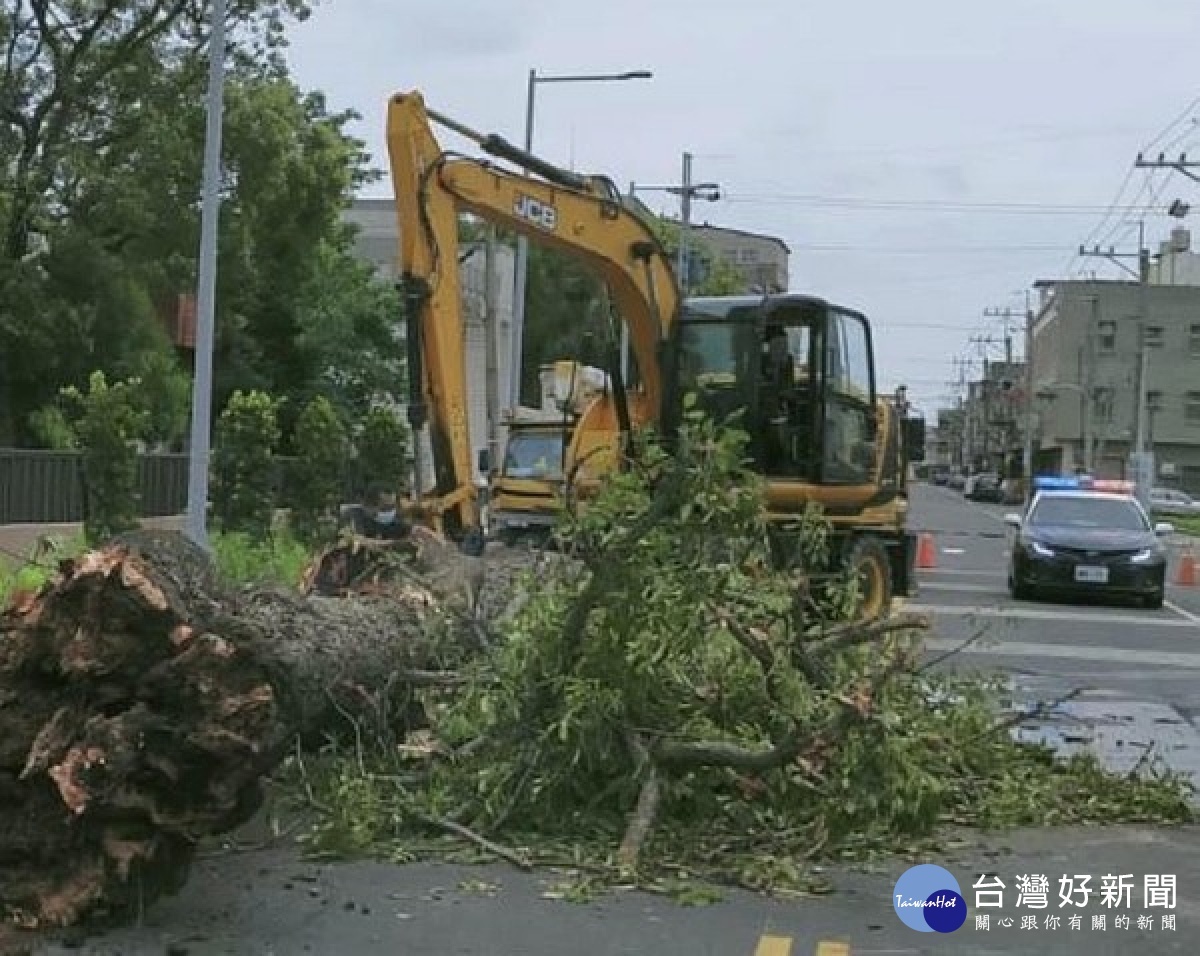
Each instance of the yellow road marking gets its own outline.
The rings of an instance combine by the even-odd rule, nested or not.
[[[815,956],[851,956],[850,947],[848,943],[828,941],[822,941],[818,943]]]
[[[792,947],[792,938],[770,935],[765,935],[760,938],[753,956],[790,956]]]

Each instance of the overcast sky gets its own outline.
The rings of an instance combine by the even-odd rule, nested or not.
[[[882,386],[904,382],[926,413],[952,400],[956,358],[981,355],[973,336],[1004,337],[1003,323],[983,317],[984,308],[1023,307],[1032,281],[1092,271],[1116,278],[1122,273],[1105,261],[1074,256],[1082,241],[1136,248],[1139,215],[1154,249],[1173,223],[1161,211],[1171,199],[1200,200],[1200,187],[1176,172],[1132,169],[1138,150],[1200,153],[1195,66],[1200,7],[1194,0],[1011,0],[996,4],[943,0],[813,3],[802,0],[609,0],[600,4],[570,0],[321,0],[312,19],[293,30],[292,63],[300,85],[325,91],[333,109],[355,108],[364,118],[355,128],[383,168],[386,100],[393,91],[420,90],[429,105],[481,130],[522,141],[528,72],[563,74],[650,69],[653,80],[538,85],[534,152],[582,171],[605,173],[619,183],[678,183],[682,151],[694,153],[694,178],[720,183],[726,199],[694,206],[694,219],[781,236],[791,248],[791,290],[812,292],[865,311],[874,322]],[[650,192],[642,198],[654,209],[676,213],[674,197]],[[447,133],[447,145],[469,145]],[[372,194],[387,195],[386,180]]]

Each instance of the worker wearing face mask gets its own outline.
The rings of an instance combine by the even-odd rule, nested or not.
[[[391,540],[405,538],[412,528],[398,509],[396,492],[387,486],[377,485],[371,489],[360,517],[361,525],[361,533],[368,537]]]

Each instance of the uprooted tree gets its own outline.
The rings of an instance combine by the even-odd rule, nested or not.
[[[409,690],[459,662],[475,646],[471,630],[461,628],[452,593],[428,585],[419,543],[411,546],[409,580],[381,597],[336,598],[302,594],[297,588],[232,589],[217,578],[205,554],[178,534],[133,532],[63,564],[57,577],[36,593],[20,593],[0,616],[0,818],[9,823],[0,834],[0,910],[6,919],[28,927],[64,925],[107,914],[116,918],[184,884],[198,841],[245,823],[258,809],[261,783],[297,742],[319,742],[360,721],[376,734],[397,732],[422,719]]]

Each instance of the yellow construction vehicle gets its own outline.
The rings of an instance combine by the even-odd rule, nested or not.
[[[702,407],[719,420],[740,412],[756,467],[767,479],[770,515],[784,519],[817,502],[834,525],[838,562],[856,568],[863,584],[862,614],[885,612],[893,595],[911,590],[915,537],[906,530],[908,462],[923,458],[924,424],[878,393],[870,323],[863,314],[806,294],[681,299],[671,262],[649,225],[624,200],[610,178],[571,173],[518,149],[499,136],[482,134],[427,108],[419,92],[394,95],[389,104],[388,141],[400,231],[400,273],[409,336],[410,420],[416,429],[429,423],[436,475],[435,492],[423,502],[451,536],[477,534],[480,522],[467,429],[463,323],[458,274],[458,216],[465,211],[575,256],[605,282],[614,308],[627,326],[638,387],[627,387],[614,363],[611,388],[592,401],[563,431],[565,475],[578,468],[586,485],[618,465],[629,430],[655,424],[668,436],[677,427],[685,393],[696,392]],[[525,176],[483,160],[444,151],[432,133],[431,120],[472,140],[487,153],[524,168]],[[531,513],[556,511],[560,477],[548,474],[530,486]]]
[[[548,543],[563,505],[572,469],[578,462],[577,446],[573,445],[577,424],[585,413],[612,388],[611,377],[602,370],[571,360],[559,360],[540,369],[542,398],[539,408],[517,409],[506,418],[507,434],[504,455],[493,471],[486,456],[482,456],[480,471],[491,474],[488,493],[488,535],[510,545],[524,541],[536,544]]]

